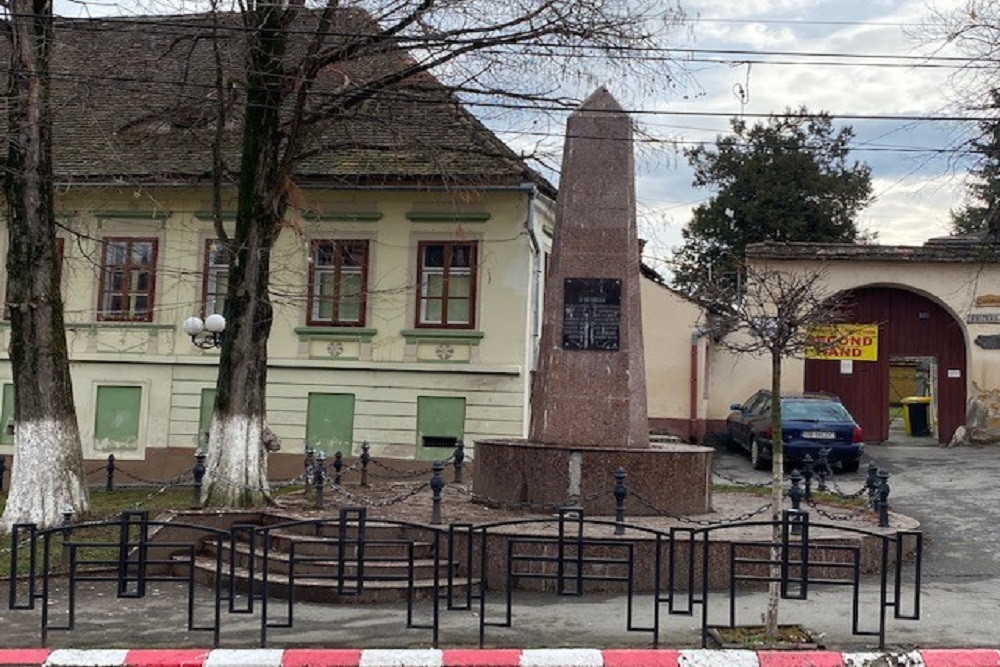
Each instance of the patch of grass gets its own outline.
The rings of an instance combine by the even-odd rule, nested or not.
[[[711,629],[717,637],[716,641],[726,648],[734,647],[749,648],[787,648],[792,646],[815,645],[816,641],[808,631],[797,625],[779,625],[776,638],[768,636],[763,626],[754,626],[718,627]]]

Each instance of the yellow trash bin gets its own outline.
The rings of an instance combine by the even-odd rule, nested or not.
[[[931,435],[930,428],[930,407],[931,397],[911,396],[902,399],[904,427],[907,435],[914,436],[927,436]]]

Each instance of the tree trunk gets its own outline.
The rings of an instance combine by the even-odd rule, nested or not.
[[[780,567],[777,563],[780,556],[780,551],[777,545],[782,537],[780,522],[783,500],[783,448],[781,404],[781,369],[782,355],[780,350],[772,350],[771,359],[771,427],[772,431],[771,519],[773,523],[771,557],[770,578],[777,579],[780,575]],[[780,583],[775,580],[769,583],[767,604],[764,623],[767,636],[772,639],[778,639],[779,617]]]
[[[272,321],[272,308],[268,293],[271,251],[281,227],[288,201],[285,175],[281,170],[282,135],[280,110],[287,90],[282,60],[288,37],[287,27],[293,11],[263,3],[245,13],[247,32],[247,93],[235,234],[228,245],[231,259],[226,304],[226,321],[209,442],[203,502],[208,507],[250,507],[268,503],[267,456],[261,439],[266,415],[267,347]]]
[[[60,289],[60,258],[56,246],[51,147],[50,83],[48,61],[53,35],[51,0],[12,0],[10,5],[12,50],[10,73],[7,166],[3,185],[7,201],[8,242],[7,271],[11,339],[9,352],[14,384],[14,425],[15,447],[9,494],[0,524],[9,529],[14,523],[29,522],[50,526],[61,523],[63,510],[69,506],[77,517],[89,509],[81,445],[74,403]]]

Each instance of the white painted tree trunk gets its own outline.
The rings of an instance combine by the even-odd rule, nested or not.
[[[76,514],[84,512],[89,508],[87,491],[79,474],[79,437],[75,423],[66,423],[57,420],[18,422],[15,428],[15,451],[9,491],[1,523],[8,532],[15,523],[35,523],[41,526],[55,526],[63,522],[63,510],[68,506]]]
[[[202,495],[203,505],[213,507],[254,507],[270,501],[270,491],[267,478],[267,455],[262,440],[263,416],[223,415],[217,412],[213,417],[208,446],[207,466]]]

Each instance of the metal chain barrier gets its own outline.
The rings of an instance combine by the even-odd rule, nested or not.
[[[748,488],[767,488],[771,486],[770,482],[760,483],[762,482],[753,482],[737,479],[716,471],[713,471],[714,476],[718,477],[727,482],[736,486]]]
[[[369,471],[369,475],[375,478],[388,479],[411,479],[423,475],[431,474],[431,468],[415,470],[403,470],[394,468],[385,464],[374,458],[369,462],[382,469],[393,473],[393,477],[386,475],[382,475]]]
[[[527,502],[512,502],[495,499],[491,497],[478,494],[463,486],[451,484],[446,486],[469,498],[474,502],[494,509],[524,511],[529,511],[537,513],[549,513],[567,507],[567,503],[549,503],[539,504]],[[613,495],[612,490],[594,493],[581,497],[577,502],[584,503],[608,495]]]
[[[332,489],[352,502],[359,503],[369,507],[384,507],[400,503],[414,496],[423,490],[429,487],[430,483],[426,482],[422,483],[411,489],[394,497],[376,500],[350,492],[342,486],[328,482],[328,486]]]
[[[635,498],[641,504],[647,508],[656,512],[658,516],[663,517],[671,518],[683,523],[705,526],[714,526],[745,521],[758,515],[768,510],[772,507],[772,502],[769,501],[757,509],[740,515],[735,517],[729,517],[715,520],[703,519],[693,519],[689,517],[674,514],[658,507],[650,501],[634,490],[629,489],[629,497]]]
[[[838,515],[827,511],[819,507],[812,498],[806,498],[805,501],[810,508],[820,515],[828,519],[836,521],[849,521],[865,515],[869,512],[869,508],[865,507],[859,509],[851,513]]]

